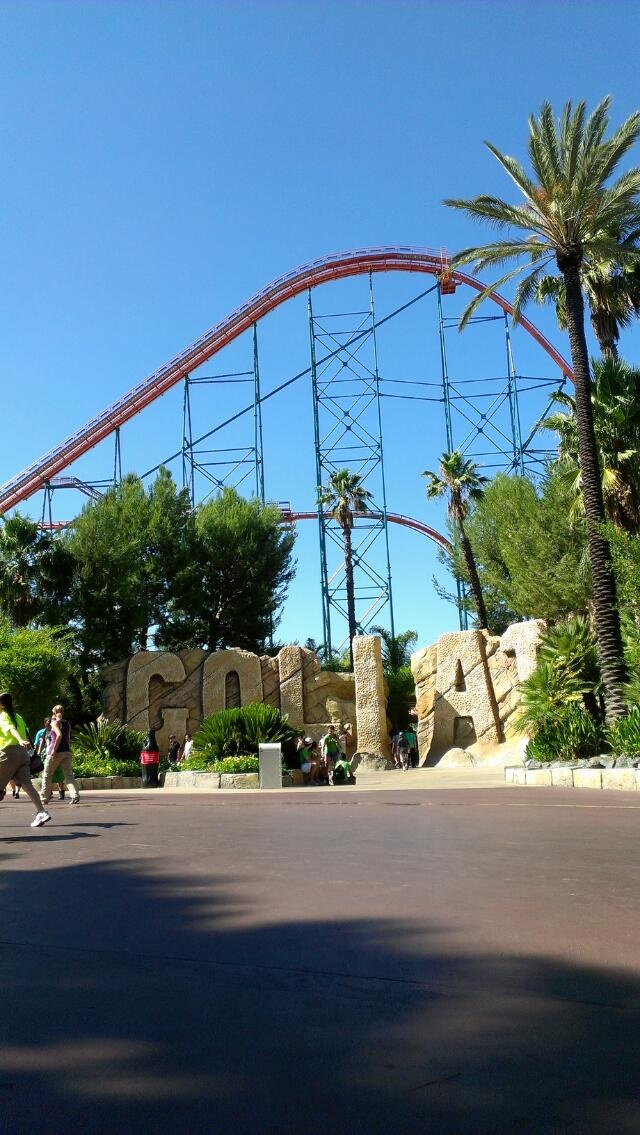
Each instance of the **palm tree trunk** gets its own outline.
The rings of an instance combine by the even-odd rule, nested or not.
[[[353,672],[353,639],[356,633],[355,597],[354,586],[351,535],[349,528],[345,526],[343,529],[343,535],[345,558],[345,571],[347,602],[348,631],[349,637],[350,668]]]
[[[615,336],[615,323],[606,313],[602,314],[596,311],[592,311],[590,316],[593,329],[597,339],[603,359],[607,357],[616,360],[618,359],[618,353]]]
[[[622,687],[626,676],[616,590],[609,545],[600,532],[605,516],[591,401],[591,387],[587,348],[584,327],[584,306],[578,267],[558,264],[565,280],[567,325],[575,385],[575,408],[578,438],[578,448],[592,579],[594,611],[601,669],[605,690],[606,715],[609,720],[623,716],[627,713]]]
[[[477,613],[479,629],[487,629],[487,614],[478,573],[472,549],[461,519],[458,519],[461,545],[468,573]]]

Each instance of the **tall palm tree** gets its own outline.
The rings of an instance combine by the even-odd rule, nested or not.
[[[607,519],[634,536],[640,532],[640,372],[621,361],[609,356],[594,362],[591,396],[595,435],[598,449],[603,499]],[[541,424],[557,432],[559,439],[558,456],[563,478],[570,492],[575,495],[577,510],[584,511],[578,452],[578,436],[575,399],[567,393],[558,393],[554,399],[566,409],[550,415]]]
[[[603,357],[618,358],[617,345],[621,328],[630,325],[634,316],[640,315],[640,265],[618,265],[610,261],[600,261],[586,266],[581,273],[582,285],[589,307],[591,323]],[[533,297],[540,304],[550,301],[554,302],[559,328],[567,331],[566,298],[563,277],[544,275],[537,283]]]
[[[477,472],[477,465],[465,458],[458,449],[440,456],[440,474],[427,470],[421,474],[427,478],[427,499],[433,499],[448,494],[448,512],[458,529],[461,547],[466,565],[477,614],[479,629],[487,629],[488,624],[487,613],[474,556],[464,525],[468,512],[468,501],[479,500],[483,495],[487,478]]]
[[[533,173],[531,177],[516,159],[502,154],[489,142],[487,146],[524,196],[524,203],[513,205],[497,197],[482,195],[470,200],[452,199],[445,203],[504,230],[518,229],[516,237],[464,250],[451,260],[453,264],[474,262],[476,271],[525,259],[481,292],[467,308],[460,323],[463,327],[480,303],[493,290],[527,268],[531,269],[518,285],[514,305],[516,316],[533,295],[538,282],[548,265],[554,261],[564,283],[567,326],[574,378],[579,457],[588,533],[595,620],[605,691],[607,717],[614,718],[627,713],[623,691],[625,672],[616,590],[609,546],[600,529],[605,516],[590,394],[591,381],[584,323],[583,275],[594,264],[609,261],[622,265],[636,262],[640,256],[640,168],[635,168],[610,181],[625,156],[640,134],[640,111],[633,114],[607,139],[610,100],[605,98],[587,119],[583,100],[574,109],[568,101],[557,124],[550,104],[545,101],[537,118],[529,118],[529,157]]]
[[[347,468],[331,472],[327,486],[318,488],[318,504],[329,511],[342,530],[344,547],[350,665],[353,670],[353,649],[352,642],[357,630],[356,617],[351,534],[354,521],[354,513],[369,512],[369,502],[372,494],[363,488],[361,475],[352,473]]]

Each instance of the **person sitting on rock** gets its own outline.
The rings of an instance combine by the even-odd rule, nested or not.
[[[319,784],[320,769],[321,767],[317,743],[310,737],[303,737],[303,743],[298,749],[298,754],[300,762],[300,767],[304,775],[309,777],[308,784]]]

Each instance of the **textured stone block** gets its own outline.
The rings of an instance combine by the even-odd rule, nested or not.
[[[606,769],[602,771],[602,788],[626,791],[637,791],[637,786],[636,769]]]
[[[359,750],[390,756],[390,740],[388,730],[386,712],[386,693],[382,665],[381,644],[378,636],[356,636],[353,641],[354,668],[356,700],[356,725]]]
[[[127,674],[127,701],[126,718],[131,728],[145,731],[149,729],[151,722],[160,719],[160,699],[156,696],[150,699],[150,687],[153,681],[159,679],[165,684],[178,684],[184,682],[186,675],[183,662],[177,655],[167,652],[140,651],[130,659]],[[155,704],[150,705],[151,699]]]
[[[248,789],[259,788],[259,773],[230,774],[221,773],[220,777],[220,789]]]
[[[546,770],[539,769],[533,770],[529,769],[525,771],[525,782],[527,786],[533,785],[544,786],[550,786],[552,783],[552,774],[550,769]]]
[[[571,788],[573,787],[573,770],[569,768],[552,768],[551,773],[552,783],[554,786]]]
[[[303,667],[303,655],[300,646],[287,646],[280,650],[278,656],[281,712],[288,716],[289,721],[292,726],[298,729],[302,727],[305,718]]]
[[[514,768],[513,773],[513,785],[526,785],[526,774],[527,770],[523,768]]]
[[[573,779],[574,787],[579,788],[585,788],[602,789],[602,771],[595,769],[573,769]]]
[[[237,673],[240,686],[240,698],[242,707],[254,702],[262,702],[262,670],[260,660],[257,655],[238,649],[228,649],[210,654],[203,665],[202,678],[202,693],[203,715],[207,716],[225,708],[226,679],[228,674],[233,672]]]
[[[515,655],[518,681],[523,682],[536,668],[540,636],[546,628],[546,623],[542,620],[529,620],[525,622],[512,624],[506,630],[500,639],[500,651]]]
[[[475,762],[471,753],[459,747],[453,747],[446,752],[438,762],[437,768],[474,766]]]

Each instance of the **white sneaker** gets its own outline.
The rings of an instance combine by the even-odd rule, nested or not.
[[[30,826],[36,828],[42,826],[51,820],[51,816],[47,811],[38,812],[34,820]]]

